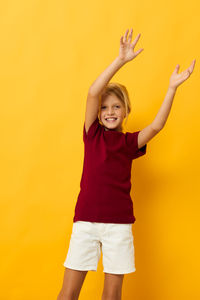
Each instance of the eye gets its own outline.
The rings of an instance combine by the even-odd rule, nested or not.
[[[115,107],[120,108],[120,105],[116,105]],[[102,106],[101,109],[103,109],[107,106]]]

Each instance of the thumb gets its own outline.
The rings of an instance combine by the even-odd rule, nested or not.
[[[173,70],[173,74],[177,74],[179,70],[180,66],[181,65],[177,64],[174,71]]]
[[[144,50],[145,49],[141,48],[139,50],[135,52],[135,54],[136,56]]]

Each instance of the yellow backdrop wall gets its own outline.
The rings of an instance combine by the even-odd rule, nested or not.
[[[122,299],[177,300],[200,299],[199,275],[200,263],[199,255],[200,251],[199,232],[200,228],[199,213],[200,209],[199,194],[200,167],[199,152],[200,105],[199,100],[199,59],[200,47],[199,36],[200,26],[199,21],[200,5],[197,0],[185,1],[129,1],[100,1],[28,0],[9,0],[0,2],[0,74],[1,84],[0,95],[1,99],[0,118],[1,207],[0,212],[1,236],[0,254],[1,276],[0,280],[2,285],[0,300],[15,300],[56,299],[62,284],[64,270],[63,263],[68,250],[76,201],[79,192],[83,161],[84,147],[82,136],[87,92],[90,85],[118,54],[120,38],[127,28],[133,28],[133,37],[141,33],[137,49],[144,48],[143,52],[133,61],[123,67],[112,79],[125,85],[129,92],[133,108],[125,129],[129,131],[141,130],[153,121],[164,99],[171,74],[178,62],[181,71],[188,67],[192,60],[196,58],[196,66],[190,79],[178,88],[169,118],[163,130],[152,140],[148,143],[146,156],[133,162],[131,194],[133,198],[136,221],[133,226],[136,272],[125,276],[122,295]],[[101,299],[104,276],[101,256],[97,272],[88,272],[79,299]]]

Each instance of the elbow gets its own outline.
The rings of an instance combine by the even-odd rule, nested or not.
[[[156,125],[152,123],[151,125],[153,130],[157,132],[161,131],[162,128],[163,130],[164,125]]]
[[[91,87],[93,86],[91,86],[88,91],[88,94],[92,96],[98,96],[98,94],[99,93],[95,92],[94,88]]]
[[[101,96],[104,89],[101,89],[97,87],[90,86],[89,91],[88,89],[88,94],[90,94],[92,96],[98,97],[99,96],[100,97]]]

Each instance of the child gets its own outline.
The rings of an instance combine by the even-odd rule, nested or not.
[[[71,238],[67,256],[64,264],[65,270],[62,288],[57,299],[61,300],[78,299],[81,288],[88,270],[96,271],[102,248],[105,279],[102,300],[109,299],[121,299],[121,291],[124,274],[135,272],[132,226],[136,219],[133,213],[133,204],[130,195],[131,184],[130,180],[132,160],[146,154],[147,143],[164,127],[169,114],[177,87],[189,77],[193,70],[195,63],[195,59],[188,69],[178,75],[179,65],[177,65],[171,76],[167,93],[162,105],[153,122],[141,131],[122,133],[122,123],[131,111],[131,106],[127,90],[123,85],[116,83],[108,83],[115,73],[126,63],[134,59],[143,49],[133,52],[141,34],[138,34],[132,44],[132,28],[127,40],[128,29],[123,37],[121,37],[119,55],[96,80],[91,86],[88,93],[83,131],[84,151],[84,166],[80,186],[81,188],[76,205]]]

